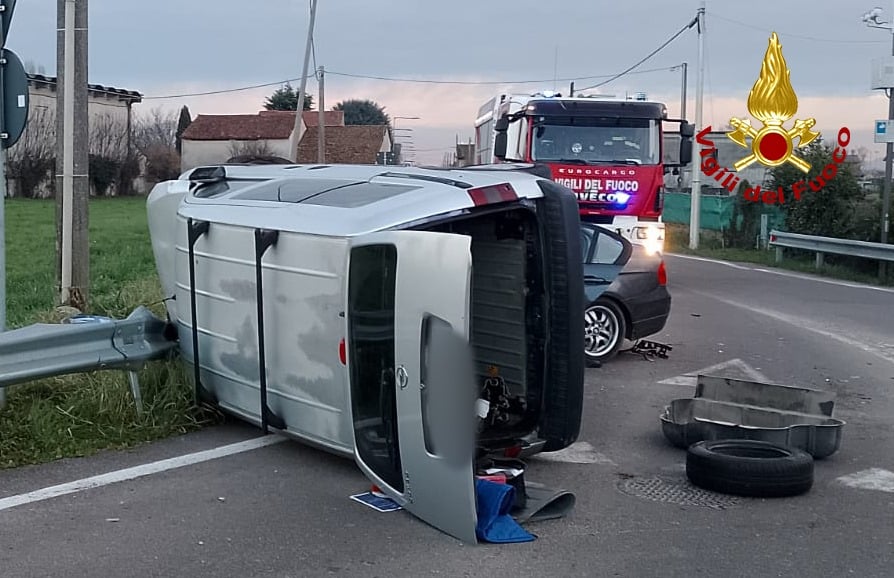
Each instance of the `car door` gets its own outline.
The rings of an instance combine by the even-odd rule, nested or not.
[[[394,231],[365,235],[352,240],[348,268],[346,360],[348,368],[351,417],[354,428],[354,457],[360,468],[379,488],[417,517],[460,540],[475,544],[477,520],[473,465],[476,429],[474,407],[476,395],[469,335],[471,272],[471,240],[468,236],[420,231]]]
[[[615,280],[630,258],[633,248],[631,243],[620,235],[607,229],[593,224],[581,223],[581,244],[582,248],[584,283],[587,302],[591,302],[598,298],[611,284]]]

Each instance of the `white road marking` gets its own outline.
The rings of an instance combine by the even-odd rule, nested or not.
[[[590,444],[586,442],[577,442],[562,450],[555,452],[545,452],[537,454],[531,458],[547,461],[569,463],[584,464],[617,465],[610,458],[599,452]]]
[[[693,292],[748,311],[761,314],[774,319],[840,342],[876,356],[890,363],[894,363],[894,356],[869,344],[847,337],[840,332],[829,331],[820,327],[815,323],[806,318],[790,315],[772,310],[764,309],[753,305],[741,303],[709,293],[693,290]]]
[[[743,266],[719,260],[680,254],[672,253],[667,253],[667,256],[711,263],[725,266],[741,270],[746,270],[817,282],[851,288],[866,289],[881,292],[894,294],[894,289],[872,285],[825,278],[795,273],[782,270],[769,269],[758,267],[751,267]]]
[[[717,364],[680,375],[659,381],[658,384],[690,386],[697,387],[697,378],[698,374],[707,375],[717,374],[719,371],[731,368],[736,368],[746,376],[755,381],[762,382],[769,382],[770,380],[760,372],[749,365],[740,359],[736,358],[728,361]]]
[[[894,289],[866,284],[829,279],[784,271],[759,268],[754,268],[752,270],[776,275],[817,282],[851,288],[864,289],[894,294]]]
[[[726,266],[737,269],[744,270],[753,270],[749,267],[743,266],[729,262],[706,258],[689,255],[678,254],[674,253],[668,253],[667,255],[678,258],[693,260],[712,263]]]
[[[150,475],[257,449],[286,441],[288,438],[272,434],[224,446],[149,463],[107,473],[0,499],[0,511],[69,494]]]
[[[837,478],[837,482],[853,488],[874,490],[894,493],[894,472],[878,468],[872,468]]]

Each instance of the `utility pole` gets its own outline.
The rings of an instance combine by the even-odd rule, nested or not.
[[[883,189],[883,200],[880,242],[884,244],[888,242],[888,237],[889,223],[892,170],[892,160],[894,160],[894,143],[888,141],[886,145],[885,174],[885,179]],[[887,89],[889,104],[887,119],[894,119],[894,89]],[[887,273],[887,263],[883,260],[879,260],[879,277],[882,282],[886,279]],[[892,33],[892,56],[894,56],[894,21],[892,21],[891,29]],[[894,19],[894,10],[890,18]]]
[[[693,143],[692,181],[690,223],[690,249],[698,249],[700,232],[701,157],[700,145],[697,139]],[[697,14],[698,36],[698,49],[695,132],[700,132],[703,127],[703,112],[702,108],[704,76],[704,45],[705,23],[705,1],[702,0]]]
[[[894,162],[894,143],[890,142],[890,137],[886,134],[885,176],[883,185],[882,204],[882,212],[880,232],[880,242],[886,244],[888,240],[888,236],[890,217],[890,203],[892,172],[892,162]],[[887,22],[878,19],[883,11],[881,7],[876,7],[863,15],[862,20],[867,26],[890,31],[892,36],[892,57],[894,57],[894,0],[892,0],[892,11]],[[873,82],[873,89],[884,88],[889,101],[887,120],[889,125],[894,116],[894,87],[892,87],[889,75],[885,74],[880,83]],[[886,261],[879,261],[879,280],[884,282],[887,275]],[[879,63],[890,67],[891,61]]]
[[[308,73],[309,62],[312,49],[313,35],[317,5],[317,0],[310,0],[310,14],[306,44],[301,78],[297,101],[297,108],[294,128],[295,140],[293,144],[292,157],[293,162],[297,162],[300,130],[303,119],[304,104],[306,96],[306,88]]]
[[[318,163],[322,164],[325,163],[325,104],[324,89],[324,67],[320,65],[318,72],[319,76],[318,87],[318,101],[319,117],[318,138]]]
[[[63,137],[57,140],[57,216],[62,216],[57,222],[58,273],[61,305],[74,307],[82,311],[87,309],[89,282],[88,208],[89,194],[88,166],[89,162],[89,121],[87,105],[88,21],[88,0],[57,0],[57,83],[61,83],[62,114],[57,114],[57,134]]]
[[[686,117],[686,110],[687,88],[687,77],[688,63],[683,61],[682,65],[682,77],[681,100],[681,114],[680,118],[685,119]]]

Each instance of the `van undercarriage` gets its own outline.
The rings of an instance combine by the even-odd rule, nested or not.
[[[479,398],[487,404],[479,402],[478,441],[480,454],[490,454],[518,445],[536,429],[542,408],[542,397],[545,375],[545,346],[547,333],[542,241],[535,214],[528,208],[513,208],[435,226],[428,230],[471,236],[472,270],[470,340],[474,352],[476,384]]]

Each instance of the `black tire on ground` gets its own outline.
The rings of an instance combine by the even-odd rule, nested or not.
[[[751,497],[781,497],[798,495],[807,492],[813,486],[814,472],[814,461],[812,456],[803,450],[755,440],[714,440],[697,442],[687,449],[686,473],[689,479],[694,485],[716,492]]]
[[[590,331],[591,329],[588,316],[597,316],[603,319],[606,325],[614,326],[614,342],[610,349],[604,351],[588,350],[586,343],[584,350],[587,361],[605,362],[615,357],[625,341],[627,330],[625,316],[620,307],[611,298],[600,297],[585,310],[585,331]]]

